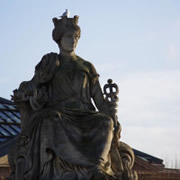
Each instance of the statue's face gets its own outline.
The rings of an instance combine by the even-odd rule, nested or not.
[[[63,36],[60,43],[60,47],[66,52],[70,52],[74,51],[77,45],[79,37],[78,36],[75,32],[73,32],[69,31],[71,32],[66,32]]]

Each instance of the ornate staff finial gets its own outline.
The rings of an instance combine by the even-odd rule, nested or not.
[[[118,96],[117,96],[119,93],[119,89],[117,84],[113,83],[112,79],[108,79],[108,85],[107,83],[104,87],[104,93],[106,101],[108,101],[110,105],[111,114],[113,119],[115,120],[113,121],[117,121],[117,105],[118,107],[117,103],[119,100]]]
[[[114,138],[115,136],[114,140],[118,143],[118,139],[119,141],[121,134],[120,136],[121,132],[121,126],[119,122],[118,123],[117,111],[117,107],[118,107],[117,103],[119,100],[118,96],[119,92],[119,88],[117,84],[115,83],[113,83],[112,79],[108,79],[107,84],[105,84],[104,89],[103,88],[106,101],[109,103],[110,114],[114,122]]]

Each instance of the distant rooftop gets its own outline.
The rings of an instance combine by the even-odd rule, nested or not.
[[[11,101],[0,97],[0,143],[3,142],[4,142],[18,135],[20,132],[21,131],[20,126],[21,121],[20,120],[20,115],[13,102]]]
[[[21,131],[20,125],[21,123],[20,118],[20,114],[17,109],[13,102],[11,101],[0,97],[0,157],[1,157],[7,154],[10,148],[15,142],[17,136]],[[133,149],[135,156],[136,156],[147,162],[154,164],[162,164],[163,162],[163,160],[145,153],[135,149]]]
[[[133,149],[135,155],[144,160],[147,162],[154,164],[162,164],[163,162],[163,160],[148,154],[135,149]]]

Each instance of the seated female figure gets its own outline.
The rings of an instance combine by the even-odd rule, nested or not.
[[[21,114],[22,124],[22,131],[17,141],[15,150],[9,156],[11,168],[14,170],[11,177],[13,177],[17,180],[78,180],[83,179],[87,180],[96,179],[110,179],[107,177],[113,177],[113,172],[111,168],[109,153],[113,136],[113,122],[109,115],[108,104],[104,99],[98,79],[98,75],[93,65],[89,62],[75,55],[75,49],[80,36],[80,29],[77,23],[79,18],[75,15],[74,18],[63,17],[62,19],[53,19],[55,27],[53,31],[53,38],[60,48],[60,54],[52,53],[45,55],[36,67],[34,76],[31,81],[22,82],[18,90],[15,90],[13,99],[18,107]],[[98,110],[96,111],[92,101],[93,100]]]

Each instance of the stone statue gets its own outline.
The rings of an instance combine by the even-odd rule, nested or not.
[[[110,79],[104,87],[104,95],[101,89],[98,78],[100,78],[94,66],[89,62],[76,55],[75,51],[80,35],[80,28],[78,25],[78,15],[73,18],[69,18],[63,15],[60,19],[54,18],[53,21],[55,27],[52,34],[53,39],[57,43],[60,50],[60,54],[54,53],[45,54],[35,68],[35,73],[32,80],[22,82],[18,89],[14,90],[14,94],[12,97],[20,112],[21,116],[21,124],[22,132],[17,138],[16,145],[9,154],[9,162],[12,172],[8,179],[19,180],[122,180],[133,180],[137,178],[136,173],[132,171],[134,156],[131,148],[127,145],[119,141],[121,128],[117,120],[116,111],[116,107],[118,88]],[[95,108],[92,102],[93,100],[97,110]],[[109,87],[110,93],[106,92]],[[117,90],[114,93],[113,89]]]

